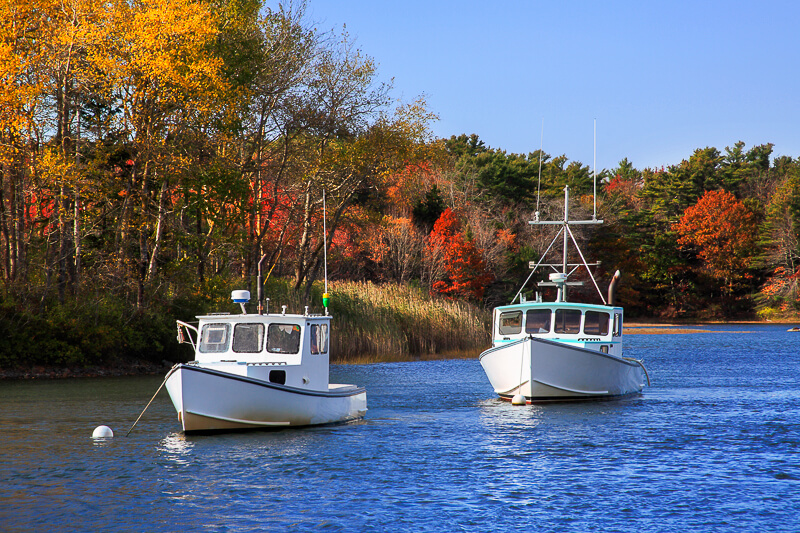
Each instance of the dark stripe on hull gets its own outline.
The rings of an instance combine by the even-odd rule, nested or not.
[[[353,396],[366,392],[364,387],[350,388],[340,391],[319,391],[304,389],[268,382],[262,380],[211,369],[190,365],[183,364],[176,368],[188,371],[203,373],[226,379],[243,382],[248,384],[267,388],[289,393],[321,397],[330,397],[337,398]]]

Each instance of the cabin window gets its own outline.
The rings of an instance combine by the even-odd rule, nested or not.
[[[550,332],[551,324],[551,309],[536,309],[534,310],[528,310],[526,314],[526,324],[525,331],[530,334],[537,333],[546,333]]]
[[[328,324],[312,324],[310,327],[310,340],[311,346],[310,350],[312,354],[323,354],[328,352]]]
[[[591,311],[586,311],[584,321],[584,333],[588,335],[600,335],[604,336],[608,334],[610,318],[609,314],[603,312]]]
[[[205,324],[202,329],[200,337],[199,350],[202,353],[217,353],[228,351],[230,324]]]
[[[269,324],[267,339],[267,350],[272,353],[285,353],[294,354],[299,352],[300,342],[300,326],[292,324],[276,324]]]
[[[554,333],[571,334],[576,334],[580,332],[581,312],[580,310],[566,309],[557,309],[555,313],[555,324]]]
[[[513,311],[509,312],[504,312],[500,314],[499,323],[499,333],[502,335],[517,334],[521,332],[522,320],[522,311]]]
[[[259,323],[241,323],[235,325],[234,330],[232,347],[234,352],[243,353],[256,353],[262,350],[264,335],[264,325]]]

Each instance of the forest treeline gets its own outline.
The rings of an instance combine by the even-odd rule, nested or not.
[[[562,211],[564,185],[589,217],[594,209],[592,171],[582,163],[544,153],[514,154],[486,146],[476,134],[436,140],[429,131],[436,116],[422,97],[408,103],[391,98],[392,85],[379,82],[376,61],[362,52],[346,33],[323,32],[314,28],[301,1],[270,7],[257,0],[4,0],[0,5],[0,193],[0,333],[5,339],[0,364],[57,362],[76,365],[123,355],[155,359],[170,356],[173,320],[211,309],[231,287],[254,290],[257,272],[288,285],[303,303],[319,306],[312,298],[327,254],[330,280],[409,284],[436,299],[460,300],[485,309],[508,301],[553,237],[528,226],[534,211],[557,218]],[[626,160],[597,174],[597,214],[606,224],[580,234],[592,257],[600,259],[602,281],[618,268],[624,273],[618,297],[630,316],[682,318],[790,317],[798,313],[800,160],[773,156],[770,143],[749,148],[739,141],[722,151],[707,146],[669,168],[637,170]]]

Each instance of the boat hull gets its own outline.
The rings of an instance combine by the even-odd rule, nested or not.
[[[563,343],[532,337],[489,349],[481,354],[480,362],[495,391],[501,398],[509,400],[520,393],[531,403],[553,401],[597,400],[617,398],[640,393],[644,385],[646,376],[641,364],[637,361]]]
[[[166,378],[166,387],[185,433],[298,426],[306,426],[344,422],[362,418],[366,412],[366,390],[350,385],[331,385],[327,391],[305,390],[193,365],[177,365]]]

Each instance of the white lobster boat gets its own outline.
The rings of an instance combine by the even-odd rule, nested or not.
[[[258,314],[246,314],[244,305],[250,298],[249,291],[234,291],[232,297],[242,308],[243,314],[214,314],[198,317],[197,327],[178,320],[178,341],[190,343],[194,347],[195,359],[189,363],[176,365],[165,378],[166,386],[185,433],[325,424],[350,421],[362,418],[367,410],[365,389],[354,385],[329,384],[329,342],[331,317],[327,313],[327,300],[325,315],[303,314],[287,314],[285,305],[279,314],[263,313],[260,298]]]
[[[565,187],[564,221],[540,221],[537,216],[530,224],[553,224],[562,226],[547,250],[510,305],[498,307],[493,312],[492,346],[479,356],[480,362],[496,394],[516,404],[555,401],[596,400],[619,398],[640,393],[649,377],[641,361],[623,356],[623,308],[613,304],[614,294],[619,275],[617,271],[609,287],[608,302],[599,289],[570,229],[572,224],[600,224],[603,220],[569,221],[569,188]],[[567,302],[568,287],[582,284],[568,279],[579,267],[585,267],[603,303],[599,304]],[[549,267],[553,270],[547,282],[540,282],[538,286],[548,286],[557,288],[555,302],[544,302],[537,291],[535,301],[526,301],[523,290],[538,267]],[[561,264],[541,264],[559,238],[563,236],[563,259]],[[570,240],[574,243],[581,263],[568,263],[568,244]]]

